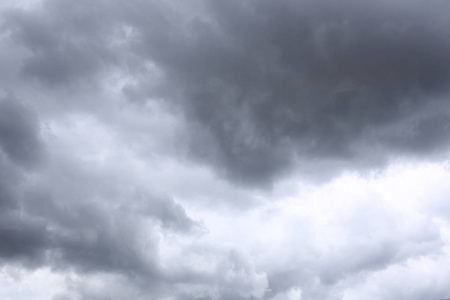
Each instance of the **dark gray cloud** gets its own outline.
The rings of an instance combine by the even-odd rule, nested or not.
[[[445,2],[433,2],[427,9],[419,3],[395,6],[384,2],[372,4],[354,2],[314,4],[310,2],[230,1],[223,3],[205,1],[204,5],[208,13],[191,18],[178,16],[177,12],[165,11],[165,17],[144,19],[134,12],[130,22],[139,34],[134,50],[143,58],[156,64],[164,72],[165,100],[177,102],[191,121],[191,149],[194,156],[214,166],[217,172],[233,181],[252,183],[268,183],[296,163],[308,165],[310,161],[341,161],[349,168],[371,165],[375,166],[389,158],[392,145],[403,152],[426,153],[446,146],[448,131],[443,123],[417,120],[406,137],[400,136],[400,142],[390,142],[391,133],[381,133],[386,125],[400,126],[411,116],[436,102],[445,101],[450,71],[450,64],[447,55],[450,48],[449,39],[445,29],[449,23],[439,11],[448,8]],[[430,111],[423,119],[447,119],[449,106],[444,104],[444,111]],[[379,154],[369,150],[373,144],[381,150]]]
[[[4,210],[2,220],[2,257],[14,256],[20,259],[25,256],[27,260],[35,260],[38,264],[43,259],[54,268],[76,268],[84,271],[95,272],[106,271],[143,274],[156,272],[157,266],[152,266],[157,255],[157,239],[151,236],[155,234],[153,228],[160,226],[165,230],[189,234],[201,229],[201,225],[189,218],[182,207],[170,199],[159,200],[155,197],[138,193],[129,194],[120,187],[115,188],[115,197],[104,203],[108,194],[98,182],[99,178],[85,176],[96,188],[86,184],[82,192],[76,184],[67,185],[67,181],[73,181],[76,176],[76,169],[70,169],[70,173],[60,174],[60,179],[50,176],[51,184],[41,180],[32,184],[23,181],[21,189],[2,194],[13,199],[7,199],[16,206]],[[152,226],[147,231],[140,232],[139,227],[148,220]],[[144,244],[148,244],[144,252],[139,251]],[[40,174],[44,179],[47,174]],[[151,238],[146,240],[143,235]]]
[[[39,125],[37,118],[31,111],[19,103],[17,99],[7,99],[0,99],[0,146],[5,154],[14,162],[25,167],[31,167],[43,159],[44,152],[43,145],[39,137],[40,132]]]
[[[115,24],[109,23],[106,12],[108,8],[100,2],[87,10],[84,3],[64,3],[56,1],[45,1],[41,9],[37,8],[31,11],[23,10],[12,10],[5,13],[4,29],[12,35],[16,41],[29,52],[22,66],[22,73],[27,77],[36,78],[42,83],[54,87],[70,85],[76,85],[79,89],[81,80],[84,86],[91,81],[102,69],[106,65],[114,62],[114,55],[108,48],[109,39],[114,28],[110,26]],[[99,19],[99,13],[105,14]]]
[[[330,2],[316,4],[309,1],[297,2],[288,0],[275,3],[268,1],[228,1],[224,3],[201,1],[184,4],[145,3],[116,1],[111,3],[97,2],[95,6],[46,0],[39,11],[12,11],[7,14],[6,26],[17,41],[31,51],[22,69],[25,74],[56,86],[64,86],[82,80],[101,85],[99,71],[116,69],[133,78],[134,83],[124,87],[125,95],[134,98],[158,98],[179,107],[188,120],[189,153],[196,159],[214,167],[218,174],[235,182],[268,184],[295,166],[306,173],[330,173],[343,168],[356,169],[380,166],[388,161],[392,153],[427,154],[447,147],[447,123],[424,120],[448,119],[448,106],[445,99],[450,75],[448,23],[444,13],[448,7],[447,2],[435,1],[426,6],[419,2],[391,4],[383,1],[376,4],[347,1],[338,4]],[[436,103],[442,104],[439,110],[427,110],[427,115],[415,116]],[[392,133],[385,127],[403,128]],[[155,70],[161,74],[155,80]]]

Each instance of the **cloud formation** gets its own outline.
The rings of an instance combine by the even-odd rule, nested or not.
[[[42,294],[49,299],[260,299],[273,300],[447,298],[448,274],[442,267],[449,264],[448,205],[450,110],[448,100],[450,79],[448,2],[396,1],[343,1],[243,0],[99,1],[40,0],[0,4],[0,238],[0,286],[12,286],[0,292],[0,298],[28,299]],[[13,286],[39,276],[41,292],[28,296]]]
[[[445,29],[449,22],[438,13],[442,3],[433,3],[433,12],[420,13],[424,7],[417,3],[409,4],[408,10],[383,2],[376,4],[360,4],[350,1],[336,5],[330,3],[318,5],[311,2],[231,1],[223,2],[205,2],[208,15],[172,23],[162,27],[160,23],[179,18],[174,12],[158,24],[134,22],[137,37],[136,50],[145,59],[157,65],[163,74],[162,83],[170,93],[162,97],[168,101],[176,101],[192,123],[191,136],[191,150],[193,155],[211,165],[222,175],[230,180],[267,184],[292,165],[311,171],[310,161],[344,164],[349,168],[377,166],[386,162],[393,151],[428,154],[446,145],[448,130],[448,112],[442,102],[448,90],[449,70],[448,52],[449,42]],[[137,15],[132,20],[141,20]]]
[[[385,164],[393,151],[430,154],[446,145],[448,113],[442,102],[447,92],[450,66],[446,55],[450,47],[446,29],[448,22],[443,13],[447,7],[446,3],[436,1],[426,7],[418,2],[393,5],[384,1],[374,4],[346,1],[340,4],[285,1],[228,1],[224,3],[201,1],[184,4],[141,3],[118,1],[110,3],[98,1],[93,8],[84,4],[49,1],[36,11],[12,11],[7,13],[6,28],[17,42],[31,52],[25,59],[21,73],[54,88],[79,84],[100,84],[102,72],[116,70],[131,81],[123,87],[124,94],[134,100],[156,98],[180,108],[189,121],[190,154],[215,168],[218,173],[232,181],[268,184],[292,166],[312,172],[310,161],[326,161],[331,168],[335,163],[355,169]]]

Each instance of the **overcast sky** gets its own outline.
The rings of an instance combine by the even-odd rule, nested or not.
[[[5,300],[196,300],[357,300],[440,299],[450,297],[450,1],[438,0],[425,1],[407,0],[163,0],[8,0],[0,2],[0,299]]]

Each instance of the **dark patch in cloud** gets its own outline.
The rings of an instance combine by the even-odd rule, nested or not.
[[[19,207],[16,201],[16,194],[14,188],[13,188],[17,183],[18,172],[11,166],[5,158],[4,155],[0,155],[0,209],[5,210]]]
[[[132,276],[155,277],[164,277],[158,267],[158,242],[155,236],[155,224],[162,224],[164,229],[185,234],[189,234],[201,228],[201,225],[189,218],[182,207],[169,200],[160,200],[147,197],[145,201],[139,206],[139,199],[128,198],[115,204],[106,202],[101,198],[100,202],[95,201],[95,197],[103,197],[107,195],[97,194],[103,191],[90,191],[78,194],[73,190],[71,196],[82,198],[72,200],[63,196],[66,192],[53,188],[42,191],[37,187],[31,189],[26,195],[29,199],[23,204],[23,208],[30,214],[28,218],[36,218],[44,220],[48,229],[42,240],[49,240],[44,246],[48,254],[48,264],[57,269],[74,268],[83,272],[114,272]],[[149,220],[151,227],[142,226]]]
[[[112,11],[100,1],[86,7],[87,3],[78,2],[76,3],[52,1],[44,1],[41,8],[37,8],[33,10],[11,10],[4,13],[5,20],[3,26],[13,37],[16,41],[30,52],[22,67],[22,74],[26,77],[34,78],[51,87],[62,87],[75,85],[79,88],[83,86],[76,83],[83,82],[84,86],[95,80],[96,76],[105,66],[114,64],[114,55],[110,50],[112,33],[116,29],[109,19],[114,16],[106,14]]]
[[[22,105],[14,98],[0,99],[0,147],[11,160],[20,165],[26,167],[33,167],[43,159],[44,152],[43,145],[40,139],[40,132],[38,119],[31,110]]]
[[[400,136],[397,136],[391,143],[402,149],[413,149],[417,152],[422,153],[429,153],[437,149],[446,144],[450,137],[450,115],[436,112],[434,115],[418,119],[410,126],[409,131]]]
[[[0,234],[1,241],[0,246],[0,261],[6,262],[19,261],[27,267],[37,267],[41,265],[45,262],[45,251],[49,242],[49,235],[45,223],[46,222],[31,220],[26,217],[20,216],[20,212],[16,211],[6,213],[2,213],[1,217]]]
[[[158,65],[167,77],[167,100],[176,99],[194,125],[190,128],[192,141],[191,149],[194,156],[214,166],[218,173],[235,182],[268,183],[297,163],[317,160],[343,161],[350,169],[370,164],[371,154],[365,153],[369,144],[378,143],[384,152],[389,152],[390,144],[384,139],[371,135],[385,125],[402,123],[407,116],[428,105],[447,92],[450,72],[450,64],[447,54],[450,49],[449,39],[444,30],[445,24],[433,21],[440,18],[441,3],[433,2],[432,8],[417,16],[424,6],[413,2],[408,10],[384,3],[363,5],[350,1],[338,4],[313,4],[309,2],[231,1],[220,3],[205,1],[209,15],[188,20],[175,21],[176,14],[167,13],[170,25],[161,29],[157,26],[143,26],[138,22],[132,23],[140,33],[141,41],[136,47],[139,54]],[[423,148],[438,149],[447,144],[436,135],[428,136],[427,141],[416,135],[413,141],[404,147],[406,151],[421,152]],[[429,118],[443,113],[432,111]],[[383,153],[384,160],[390,156]]]

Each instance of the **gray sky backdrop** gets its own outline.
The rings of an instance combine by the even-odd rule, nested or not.
[[[0,299],[79,299],[276,300],[437,299],[450,297],[450,162],[450,1],[438,0],[427,1],[287,0],[33,0],[0,2]]]

